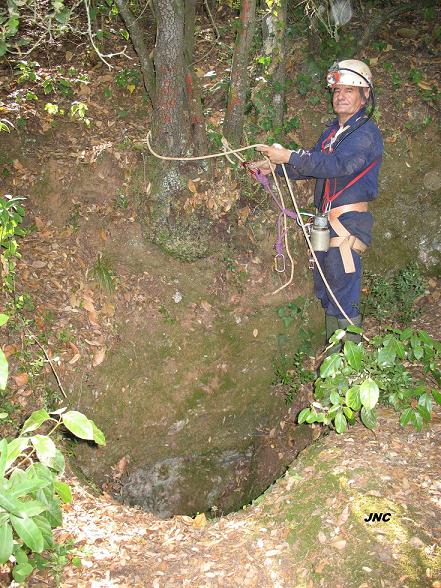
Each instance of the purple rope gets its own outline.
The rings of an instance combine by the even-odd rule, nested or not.
[[[263,173],[258,169],[253,174],[256,179],[262,186],[265,190],[270,195],[280,211],[277,222],[277,240],[275,246],[277,255],[283,255],[284,245],[283,241],[286,233],[286,231],[282,229],[282,225],[283,217],[286,216],[295,220],[297,219],[297,215],[295,211],[283,207],[278,200],[271,187],[269,177]]]

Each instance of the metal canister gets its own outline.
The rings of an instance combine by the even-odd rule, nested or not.
[[[319,213],[315,215],[313,225],[311,230],[310,239],[312,247],[314,251],[319,251],[326,252],[329,250],[330,240],[330,231],[328,223],[328,218],[327,214]]]

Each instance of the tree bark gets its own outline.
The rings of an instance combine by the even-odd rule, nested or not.
[[[169,155],[175,156],[184,155],[189,144],[189,131],[188,118],[185,106],[185,69],[184,46],[184,11],[183,0],[155,0],[154,4],[157,20],[157,35],[155,56],[156,86],[154,133],[155,142]]]
[[[205,128],[205,122],[202,105],[199,81],[196,75],[192,64],[193,59],[195,32],[195,24],[197,0],[185,0],[185,28],[184,28],[186,72],[186,94],[189,112],[192,137],[192,142],[194,146],[194,155],[201,155],[208,152],[208,143]]]
[[[129,8],[129,3],[124,0],[115,0],[117,7],[130,35],[134,48],[138,56],[143,76],[144,85],[152,105],[155,106],[155,98],[156,94],[155,87],[155,75],[152,62],[149,56],[149,52],[144,33],[137,20]]]
[[[230,87],[227,107],[223,129],[224,134],[227,139],[234,144],[239,142],[241,138],[243,130],[244,116],[246,97],[249,86],[248,73],[248,63],[249,55],[255,28],[256,14],[256,0],[243,0],[240,15],[240,27],[236,39],[231,74]]]
[[[270,11],[265,17],[262,22],[263,31],[264,51],[266,55],[270,57],[270,62],[266,72],[266,76],[270,85],[272,109],[273,129],[281,129],[283,123],[285,96],[286,47],[285,45],[287,10],[287,0],[277,0],[270,5]]]

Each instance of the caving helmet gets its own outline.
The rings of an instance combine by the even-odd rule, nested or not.
[[[368,88],[372,88],[372,75],[370,69],[366,64],[358,60],[351,59],[334,62],[328,71],[327,78],[327,86],[333,89],[336,85],[344,85]]]

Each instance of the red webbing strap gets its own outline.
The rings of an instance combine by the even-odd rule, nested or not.
[[[380,160],[379,158],[373,162],[359,174],[354,178],[345,186],[337,192],[335,192],[336,179],[334,179],[334,192],[332,196],[330,196],[330,180],[326,179],[325,183],[325,187],[323,201],[323,206],[322,208],[324,212],[328,204],[332,203],[337,197],[341,195],[344,191],[352,186],[371,170]]]

